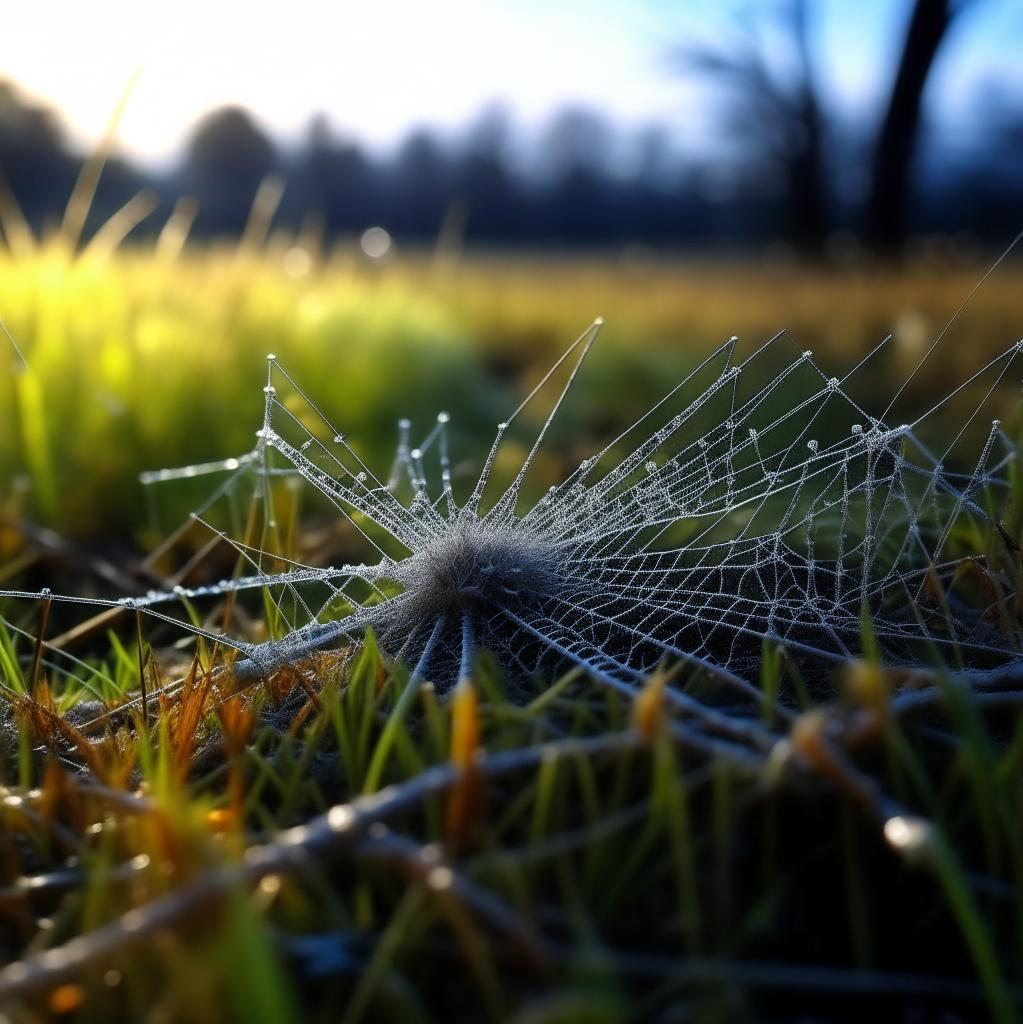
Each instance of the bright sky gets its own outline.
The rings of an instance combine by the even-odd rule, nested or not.
[[[590,104],[619,122],[637,125],[654,120],[681,126],[694,119],[695,91],[665,72],[664,54],[670,41],[702,29],[723,0],[339,0],[173,0],[15,0],[4,13],[0,75],[15,79],[31,96],[55,105],[79,144],[98,138],[134,70],[142,72],[118,132],[123,148],[137,158],[159,162],[172,156],[198,115],[216,105],[235,101],[249,107],[267,129],[284,138],[296,138],[315,111],[324,111],[337,128],[379,147],[395,141],[414,123],[460,126],[490,100],[504,100],[520,123],[535,124],[569,100]],[[891,56],[908,8],[901,0],[815,0],[813,7],[829,91],[848,106],[871,102],[888,86]],[[1016,0],[976,0],[936,76],[935,89],[953,104],[963,102],[970,84],[998,73],[1014,77],[1023,92],[1023,5]]]

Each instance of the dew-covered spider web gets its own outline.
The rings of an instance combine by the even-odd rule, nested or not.
[[[356,643],[372,628],[385,652],[443,688],[471,673],[477,650],[493,652],[511,676],[527,676],[577,666],[606,685],[631,693],[660,665],[704,674],[727,700],[762,701],[758,680],[764,645],[782,647],[812,681],[824,686],[835,664],[877,650],[889,665],[985,672],[1018,657],[1018,625],[1005,619],[1014,601],[1013,574],[1002,571],[999,554],[1016,550],[1001,523],[1016,449],[988,408],[1018,381],[1019,342],[911,418],[901,419],[908,378],[868,407],[853,397],[858,373],[885,354],[885,341],[842,377],[830,376],[783,332],[742,357],[735,338],[724,343],[631,424],[549,485],[537,483],[550,468],[559,412],[585,380],[584,362],[600,329],[599,320],[578,337],[478,454],[477,472],[461,481],[451,453],[451,417],[443,412],[419,435],[402,419],[392,465],[373,468],[280,361],[269,356],[263,419],[252,452],[220,462],[145,474],[149,486],[170,486],[182,477],[209,477],[210,496],[194,514],[195,523],[237,554],[236,573],[220,582],[178,586],[104,603],[126,607],[237,651],[236,677],[253,680],[324,650]],[[280,533],[294,528],[280,506],[301,486],[343,530],[356,559],[325,566],[287,557]],[[256,641],[238,611],[249,596],[265,597],[276,626],[272,638]],[[42,593],[8,592],[8,596],[103,603]],[[932,424],[943,444],[924,440]]]

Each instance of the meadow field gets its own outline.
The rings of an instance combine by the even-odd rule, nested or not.
[[[442,253],[414,253],[381,263],[366,259],[354,244],[320,257],[296,240],[271,240],[267,246],[173,251],[133,249],[71,257],[58,242],[20,252],[0,251],[0,312],[29,363],[25,371],[12,353],[0,382],[0,468],[12,514],[58,530],[67,538],[155,543],[149,505],[137,481],[140,472],[239,455],[251,449],[261,415],[266,353],[273,352],[297,379],[308,382],[318,404],[373,458],[384,461],[396,443],[396,421],[404,415],[425,426],[441,408],[451,411],[459,456],[478,459],[484,438],[577,335],[598,315],[606,324],[582,379],[563,411],[564,438],[578,447],[634,420],[663,391],[732,334],[747,353],[781,330],[788,334],[787,353],[810,348],[824,369],[842,376],[889,334],[894,342],[849,383],[862,398],[905,377],[989,269],[983,261],[837,269],[805,267],[770,259],[740,262],[644,255],[476,254],[458,259]],[[1017,340],[1023,267],[1001,268],[978,290],[913,388],[919,408]],[[180,513],[187,508],[166,488],[157,501]]]
[[[252,683],[236,678],[215,629],[230,622],[255,644],[281,635],[283,612],[267,588],[261,605],[222,592],[210,610],[184,603],[195,631],[182,639],[124,605],[103,609],[10,599],[1,604],[0,965],[0,1010],[17,1023],[50,1019],[180,1021],[514,1020],[524,1022],[793,1019],[1019,1020],[1023,965],[1023,707],[1013,672],[975,692],[937,662],[915,671],[885,662],[865,612],[858,656],[811,679],[783,644],[765,638],[754,685],[765,700],[751,709],[720,698],[711,674],[666,662],[632,695],[595,685],[581,669],[515,679],[483,650],[453,693],[424,680],[373,639],[314,654]],[[350,244],[324,254],[300,237],[195,249],[165,234],[154,249],[95,245],[74,256],[56,241],[0,251],[0,314],[25,358],[3,348],[0,378],[0,586],[108,598],[202,574],[197,540],[147,559],[212,488],[208,475],[141,485],[139,474],[247,454],[262,423],[270,351],[372,466],[388,466],[403,415],[425,434],[440,410],[450,412],[452,473],[472,479],[502,421],[596,315],[607,322],[553,428],[541,486],[629,424],[730,335],[749,353],[782,330],[778,368],[805,350],[857,400],[883,406],[951,321],[938,357],[913,376],[904,408],[925,410],[1022,335],[1023,265],[1010,259],[981,284],[990,262],[932,258],[904,265],[803,266],[790,261],[620,254],[406,252],[375,262]],[[987,553],[955,573],[978,582],[984,625],[1018,643],[1021,518],[1015,505],[992,533],[952,538]],[[321,564],[341,551],[322,512],[283,512],[274,565]],[[992,402],[1016,437],[1019,380],[1007,376]],[[845,376],[889,334],[892,343],[849,378]],[[961,422],[927,424],[939,442]],[[242,573],[222,556],[211,573]],[[965,426],[985,438],[991,421]]]

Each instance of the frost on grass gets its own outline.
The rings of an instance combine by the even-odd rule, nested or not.
[[[536,486],[562,407],[585,376],[582,366],[601,325],[597,322],[575,341],[480,453],[479,472],[464,483],[453,469],[447,413],[414,442],[411,422],[400,421],[398,450],[388,473],[373,469],[273,355],[269,357],[264,416],[252,452],[223,462],[146,474],[149,485],[207,473],[224,475],[195,518],[237,549],[240,572],[219,584],[157,592],[121,603],[178,623],[173,605],[253,591],[271,594],[281,636],[262,643],[205,630],[239,652],[236,673],[253,679],[323,649],[359,640],[371,627],[386,652],[444,688],[471,672],[475,650],[490,649],[513,676],[579,666],[600,682],[630,693],[665,662],[704,673],[729,697],[756,701],[764,643],[783,647],[813,680],[826,680],[833,664],[877,650],[889,664],[911,667],[939,663],[975,672],[1016,658],[1016,632],[998,615],[1013,595],[991,552],[1014,548],[1000,522],[1014,449],[997,421],[981,424],[992,395],[1014,380],[1020,345],[1012,347],[908,423],[898,419],[909,379],[870,409],[853,400],[855,375],[883,353],[884,343],[842,378],[831,377],[782,333],[739,361],[731,338],[626,429],[546,489]],[[287,562],[276,552],[281,481],[303,481],[363,545],[365,561],[325,568]],[[240,524],[234,535],[216,523],[212,510],[254,491],[260,508],[256,533]],[[921,429],[937,420],[945,446],[928,447]],[[974,465],[972,472],[954,472],[945,465]]]

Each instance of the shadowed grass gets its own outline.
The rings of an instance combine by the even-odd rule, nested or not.
[[[1023,704],[1008,695],[996,716],[938,679],[927,706],[900,711],[880,665],[857,668],[877,678],[798,718],[761,765],[695,753],[687,738],[699,724],[672,716],[656,676],[631,706],[619,695],[594,690],[579,672],[514,704],[494,685],[464,684],[475,697],[438,700],[431,687],[388,664],[371,641],[356,651],[326,655],[234,694],[230,672],[213,676],[197,663],[179,697],[162,699],[147,726],[135,715],[91,743],[49,714],[45,696],[11,699],[14,734],[28,740],[3,756],[5,846],[0,891],[7,958],[21,961],[0,972],[0,1004],[14,1021],[74,999],[82,1019],[133,1019],[156,1009],[196,1019],[337,1019],[472,1019],[518,1011],[560,1021],[606,992],[610,1021],[680,1001],[698,1015],[743,1004],[784,1015],[808,996],[828,1014],[853,997],[859,1006],[956,1006],[1014,1021],[1023,966],[1017,958],[1023,864],[1016,826],[1022,814]],[[129,774],[80,774],[86,744],[107,763],[134,764]],[[978,800],[969,763],[983,751],[986,793]],[[393,712],[410,691],[415,705],[399,718]],[[763,686],[776,686],[768,660]]]

